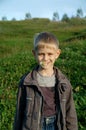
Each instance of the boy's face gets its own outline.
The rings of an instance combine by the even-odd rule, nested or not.
[[[59,57],[60,53],[60,49],[57,48],[56,45],[52,44],[48,44],[41,42],[40,41],[37,51],[34,51],[34,53],[35,57],[38,62],[39,65],[44,69],[54,68],[53,67],[53,66],[55,62],[55,60]]]

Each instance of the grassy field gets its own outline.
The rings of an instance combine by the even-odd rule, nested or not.
[[[16,95],[18,87],[19,80],[22,75],[28,71],[29,71],[37,64],[33,56],[31,51],[33,48],[33,39],[35,34],[40,32],[43,31],[48,31],[54,33],[59,40],[60,42],[60,47],[62,51],[62,52],[59,58],[56,62],[55,65],[62,70],[63,73],[66,74],[69,79],[70,80],[73,87],[75,105],[76,107],[78,118],[79,130],[85,130],[86,128],[86,89],[85,91],[86,83],[86,20],[80,19],[71,19],[68,23],[64,22],[55,22],[51,21],[48,19],[43,19],[35,18],[31,20],[17,21],[0,21],[0,129],[3,130],[12,130],[14,117],[16,100]]]

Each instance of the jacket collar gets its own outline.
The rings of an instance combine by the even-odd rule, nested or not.
[[[37,79],[36,81],[36,76],[37,72],[36,72],[38,68],[38,66],[35,68],[29,73],[25,76],[23,84],[26,85],[34,85],[38,86]],[[65,76],[64,77],[64,73],[63,75],[62,72],[56,67],[54,67],[54,70],[57,82],[60,84],[64,84],[64,86],[67,82],[67,80]]]
[[[34,85],[38,86],[38,84],[36,78],[36,69],[34,69],[29,73],[27,74],[24,80],[23,84],[26,85]]]

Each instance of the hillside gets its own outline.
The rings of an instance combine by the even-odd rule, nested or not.
[[[73,91],[74,99],[78,117],[79,125],[79,130],[85,130],[86,128],[86,88],[85,90],[86,84],[86,19],[71,19],[68,23],[59,21],[60,22],[55,22],[48,20],[50,19],[45,19],[33,18],[35,19],[20,21],[0,21],[0,73],[0,124],[0,129],[3,130],[12,130],[14,118],[16,99],[16,95],[18,87],[19,80],[22,75],[28,71],[29,71],[37,64],[33,56],[31,51],[33,47],[33,39],[35,34],[40,32],[43,31],[48,31],[54,33],[59,40],[60,42],[61,54],[59,58],[56,62],[55,65],[62,70],[62,72],[66,74],[69,80],[70,80],[73,87]]]
[[[35,34],[40,32],[43,31],[48,31],[54,33],[57,37],[61,43],[60,44],[64,42],[69,42],[78,39],[86,39],[86,20],[74,19],[67,23],[65,22],[55,22],[51,21],[48,19],[43,19],[35,18],[31,20],[21,21],[10,21],[4,22],[0,21],[0,57],[4,57],[5,55],[5,53],[7,53],[6,56],[10,55],[12,52],[12,54],[16,53],[20,51],[27,50],[31,47],[33,46],[33,38]],[[24,45],[25,45],[23,49],[22,46]],[[7,47],[8,45],[8,49]]]

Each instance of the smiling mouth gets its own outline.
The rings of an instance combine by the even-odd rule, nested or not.
[[[40,64],[42,66],[44,66],[44,62],[41,61]]]
[[[48,65],[49,64],[44,62],[42,61],[41,60],[40,65],[43,67]]]

